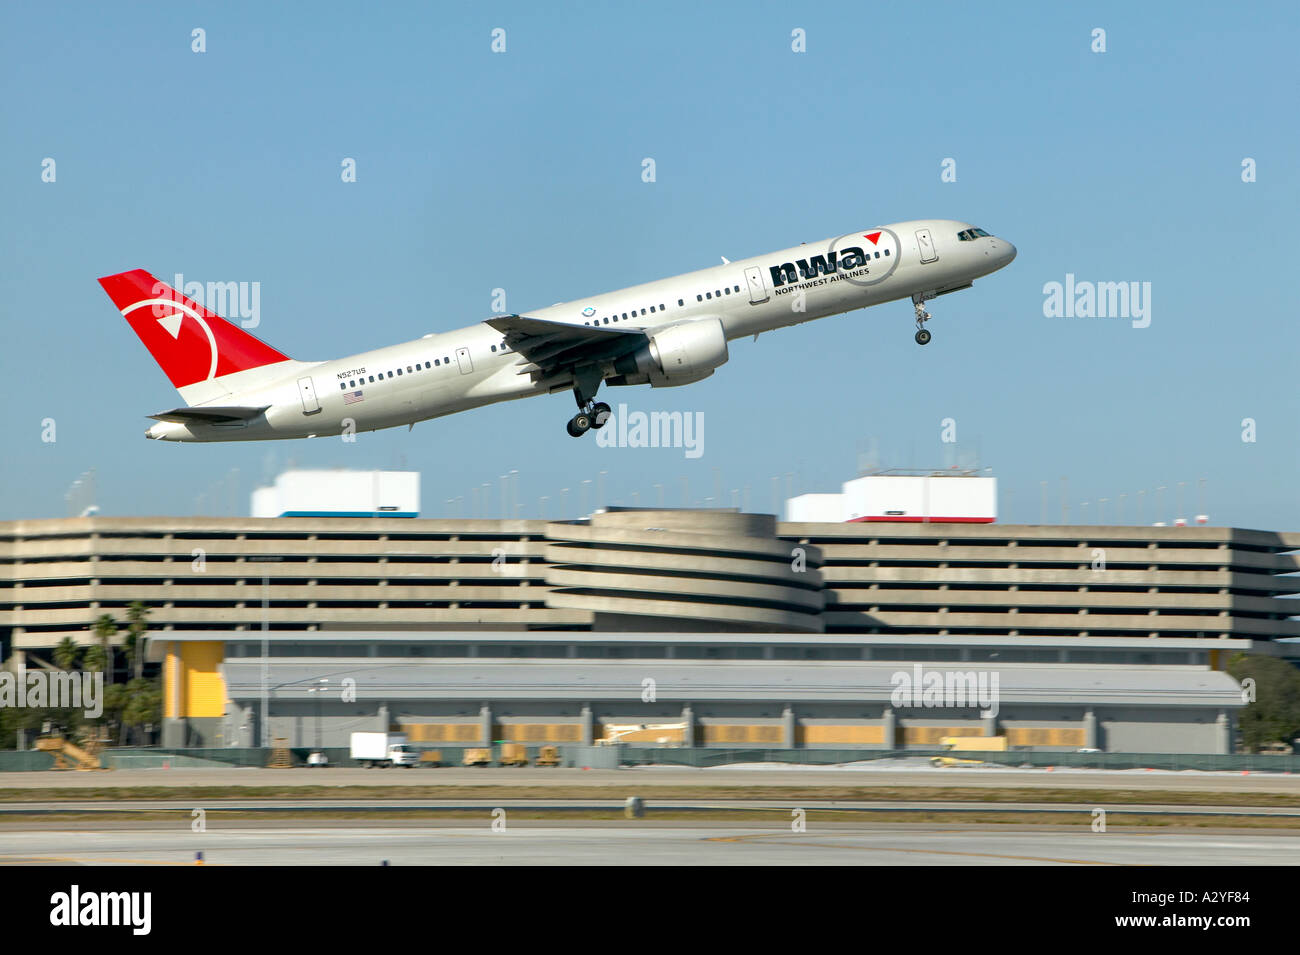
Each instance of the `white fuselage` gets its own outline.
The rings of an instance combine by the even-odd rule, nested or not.
[[[728,341],[889,301],[955,291],[1011,262],[1016,250],[1007,240],[987,235],[959,240],[958,233],[973,227],[955,220],[918,220],[883,226],[524,313],[529,318],[576,325],[593,324],[654,333],[656,329],[706,318],[720,318]],[[523,372],[520,355],[504,347],[503,334],[483,322],[336,360],[317,362],[284,361],[201,383],[189,399],[192,406],[270,406],[262,417],[227,424],[157,423],[146,431],[150,438],[179,441],[230,441],[325,436],[405,425],[496,402],[552,392],[570,385]],[[808,275],[799,262],[854,248],[864,250],[866,259],[853,267]]]

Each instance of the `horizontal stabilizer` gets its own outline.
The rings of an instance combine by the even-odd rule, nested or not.
[[[267,410],[270,405],[253,407],[249,406],[210,406],[181,408],[147,416],[159,421],[186,424],[194,423],[201,424],[214,424],[245,420],[255,418]]]

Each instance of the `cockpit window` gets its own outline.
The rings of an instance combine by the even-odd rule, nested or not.
[[[972,228],[959,232],[957,236],[960,241],[972,241],[979,237],[991,237],[991,234],[984,230],[979,228]]]

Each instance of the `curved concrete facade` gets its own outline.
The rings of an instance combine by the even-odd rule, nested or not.
[[[669,511],[629,510],[598,513],[585,523],[554,523],[547,525],[546,563],[547,606],[554,609],[588,611],[609,620],[620,616],[671,620],[725,625],[738,630],[821,632],[824,601],[820,549],[777,539],[775,517],[726,511]]]
[[[776,523],[771,516],[722,511],[641,509],[600,512],[587,521],[337,518],[102,517],[0,522],[0,649],[47,651],[67,637],[85,645],[100,613],[123,620],[128,603],[138,599],[150,608],[150,631],[259,630],[290,631],[752,631],[906,636],[1235,638],[1262,640],[1300,636],[1295,594],[1300,592],[1300,534],[1212,527]]]

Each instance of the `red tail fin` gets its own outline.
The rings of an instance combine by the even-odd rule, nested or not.
[[[99,282],[175,387],[180,388],[202,381],[287,360],[285,355],[195,302],[143,270],[137,269],[101,278]]]

